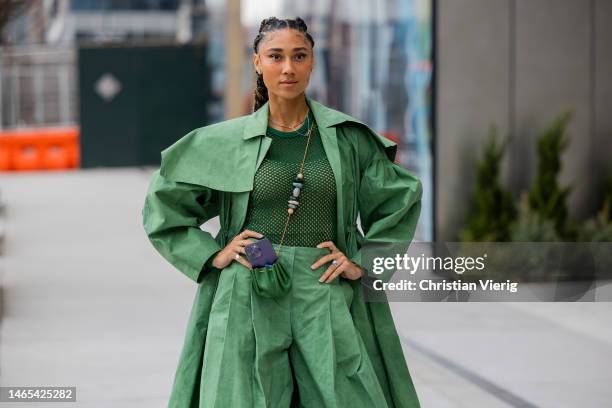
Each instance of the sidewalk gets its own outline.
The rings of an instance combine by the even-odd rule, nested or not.
[[[132,169],[101,169],[72,172],[0,175],[0,191],[6,203],[6,238],[4,255],[0,255],[0,280],[4,294],[0,344],[0,383],[4,386],[77,386],[77,403],[52,403],[53,407],[162,407],[166,405],[196,285],[165,262],[148,241],[142,228],[140,212],[152,168]],[[608,368],[612,360],[612,303],[481,303],[459,304],[421,303],[391,303],[405,353],[423,408],[470,407],[612,407],[612,371]],[[218,227],[213,221],[205,227],[214,232]],[[2,407],[26,405],[2,403]]]

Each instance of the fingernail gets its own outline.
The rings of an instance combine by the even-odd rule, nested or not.
[[[314,265],[309,266],[312,268],[310,269],[314,269]]]
[[[321,278],[319,278],[319,282],[323,282],[323,279]]]

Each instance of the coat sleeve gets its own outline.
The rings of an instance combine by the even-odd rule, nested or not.
[[[366,137],[361,137],[358,146],[359,151],[360,181],[358,185],[357,196],[358,208],[361,225],[364,234],[360,248],[351,260],[366,269],[370,277],[374,276],[384,281],[389,281],[393,271],[389,274],[374,275],[371,270],[371,259],[375,256],[393,256],[401,251],[406,252],[414,236],[421,209],[422,185],[420,181],[412,172],[393,162],[395,155],[395,147],[387,149],[374,137]],[[365,246],[370,247],[368,256],[364,256],[364,251],[368,250]]]
[[[150,241],[159,253],[171,264],[181,272],[194,281],[199,283],[206,273],[216,269],[211,264],[212,256],[222,249],[210,233],[199,229],[203,223],[219,214],[218,197],[218,191],[200,185],[171,181],[162,176],[158,169],[153,175],[146,195],[142,213],[143,226]]]

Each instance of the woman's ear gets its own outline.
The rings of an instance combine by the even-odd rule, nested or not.
[[[259,74],[260,74],[259,61],[259,55],[255,53],[254,53],[252,59],[255,71]]]

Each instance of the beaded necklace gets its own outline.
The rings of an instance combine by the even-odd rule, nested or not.
[[[291,216],[292,216],[299,205],[298,199],[301,193],[301,191],[305,182],[303,172],[304,166],[313,129],[316,128],[316,123],[313,121],[307,133],[307,140],[303,158],[300,165],[298,172],[292,183],[293,189],[288,201],[288,210],[287,208],[288,215],[280,241],[279,246],[279,251],[282,246]]]

